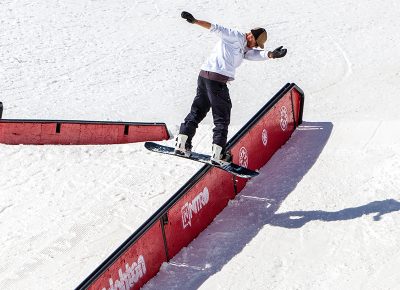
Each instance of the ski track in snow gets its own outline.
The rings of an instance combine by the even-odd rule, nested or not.
[[[329,35],[328,37],[329,41],[333,43],[337,50],[341,55],[344,61],[345,67],[343,70],[344,72],[341,73],[341,76],[338,76],[336,80],[331,83],[324,86],[314,91],[309,92],[311,95],[319,93],[342,82],[343,82],[349,78],[353,72],[352,69],[352,65],[347,54],[341,45],[331,37]]]
[[[81,119],[94,120],[165,122],[174,135],[187,112],[196,90],[197,73],[217,38],[201,28],[188,24],[179,17],[181,10],[188,10],[200,18],[245,31],[252,27],[263,26],[268,30],[267,50],[283,45],[289,49],[285,58],[264,63],[244,62],[229,87],[233,103],[230,138],[287,82],[296,82],[305,92],[304,123],[288,142],[215,220],[210,226],[168,263],[163,264],[159,273],[143,289],[358,289],[397,289],[400,280],[397,269],[400,265],[398,220],[400,216],[400,128],[398,92],[400,57],[398,2],[370,0],[360,3],[322,0],[308,4],[284,1],[277,5],[246,0],[226,2],[168,2],[118,0],[113,2],[91,1],[48,2],[2,1],[0,12],[2,28],[0,32],[0,99],[4,104],[3,118]],[[139,144],[99,146],[9,146],[0,145],[0,289],[7,289],[73,289],[108,256],[199,169],[201,165],[148,152]],[[199,128],[194,140],[194,151],[210,152],[213,125],[210,113]],[[161,142],[172,146],[173,140]]]

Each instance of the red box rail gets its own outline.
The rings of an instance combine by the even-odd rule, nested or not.
[[[0,143],[11,145],[16,145],[20,144],[29,145],[43,145],[47,144],[54,145],[90,145],[130,143],[148,141],[157,141],[166,140],[170,137],[167,129],[165,123],[143,123],[121,122],[91,121],[68,121],[46,120],[24,120],[0,119]]]
[[[230,200],[246,186],[246,180],[234,177],[226,172],[206,164],[148,220],[87,278],[76,289],[136,289],[152,278],[158,271],[161,264],[170,259],[202,232],[225,207]],[[265,165],[272,156],[290,137],[296,128],[302,121],[304,94],[301,89],[294,84],[287,84],[229,141],[227,147],[234,155],[233,161],[252,169],[258,169]],[[146,261],[145,265],[153,270],[140,277],[141,281],[131,284],[114,284],[129,279],[124,277],[123,267],[130,271],[142,262],[141,257]],[[142,251],[132,250],[136,254],[130,254],[131,250],[138,248]],[[124,263],[129,260],[125,266]]]

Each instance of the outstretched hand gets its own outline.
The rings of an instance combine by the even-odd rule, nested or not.
[[[268,52],[268,57],[273,58],[280,58],[285,56],[287,52],[287,49],[283,49],[283,46],[281,46],[277,48],[273,51]]]
[[[186,19],[186,21],[193,24],[193,22],[194,24],[196,20],[191,13],[184,11],[181,13],[181,17],[185,19]]]

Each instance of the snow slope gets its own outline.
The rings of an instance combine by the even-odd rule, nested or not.
[[[245,189],[198,238],[161,269],[160,273],[143,288],[152,289],[397,289],[399,282],[400,251],[397,245],[400,235],[396,222],[400,217],[400,100],[397,96],[400,78],[400,26],[398,2],[370,0],[353,3],[346,1],[283,1],[277,2],[247,1],[156,1],[5,1],[0,1],[0,99],[5,105],[4,118],[76,119],[126,121],[163,121],[175,132],[188,110],[195,91],[199,67],[214,45],[216,37],[200,27],[190,25],[178,17],[182,10],[191,11],[196,17],[246,31],[256,26],[263,26],[269,31],[268,50],[284,44],[289,54],[283,59],[261,63],[245,62],[238,71],[237,79],[229,85],[233,103],[231,136],[278,90],[287,82],[295,82],[304,90],[306,97],[303,125]],[[107,146],[0,146],[0,289],[71,289],[77,285],[201,167],[184,160],[158,156],[144,150],[142,143]],[[195,151],[210,150],[212,122],[210,116],[205,119],[195,138]]]

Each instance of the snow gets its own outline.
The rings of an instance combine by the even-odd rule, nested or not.
[[[196,17],[239,29],[244,32],[256,26],[264,26],[269,34],[267,50],[283,45],[289,49],[286,58],[264,62],[245,62],[238,70],[236,80],[229,86],[233,103],[230,137],[287,82],[295,82],[304,90],[306,98],[303,124],[288,142],[202,234],[160,270],[158,274],[143,289],[396,289],[399,284],[400,251],[398,245],[400,231],[396,222],[400,217],[400,101],[398,94],[400,75],[400,38],[399,2],[366,0],[355,3],[341,0],[260,2],[244,1],[173,1],[15,1],[0,1],[0,99],[4,104],[3,118],[70,119],[165,122],[174,134],[188,111],[194,94],[199,67],[213,47],[216,37],[199,27],[190,25],[179,17],[181,10],[188,10]],[[75,287],[193,175],[202,165],[149,153],[140,143],[108,146],[0,146],[0,289],[9,289],[70,289]],[[212,119],[208,116],[197,131],[194,150],[209,152],[211,141]]]

